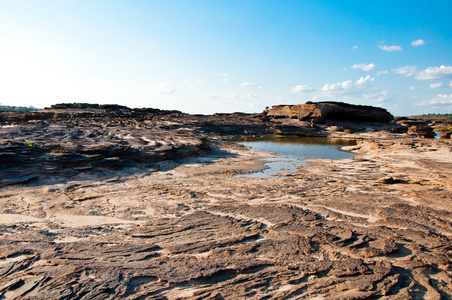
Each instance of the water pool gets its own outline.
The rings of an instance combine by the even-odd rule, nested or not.
[[[293,172],[297,171],[299,166],[305,166],[309,164],[304,159],[348,159],[353,158],[356,154],[340,150],[340,147],[347,146],[356,145],[356,141],[352,140],[334,139],[315,137],[277,137],[273,138],[256,138],[239,141],[237,143],[247,146],[257,150],[271,152],[281,156],[280,158],[264,158],[267,168],[260,172],[248,174],[237,175],[237,177],[255,178],[268,178],[272,176],[277,176],[282,172]]]

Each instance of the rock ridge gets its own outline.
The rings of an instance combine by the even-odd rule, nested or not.
[[[304,121],[308,121],[316,123],[323,123],[327,120],[354,121],[357,122],[378,122],[389,123],[394,117],[385,108],[361,105],[356,105],[340,102],[327,101],[321,102],[311,102],[309,101],[304,104],[294,105],[278,105],[274,106],[269,110],[267,115],[270,117],[280,117],[295,118]]]

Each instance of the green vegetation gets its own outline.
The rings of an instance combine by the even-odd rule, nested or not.
[[[24,107],[20,106],[14,106],[0,105],[0,110],[7,111],[37,111],[41,110],[41,109],[33,107],[33,106]]]
[[[51,150],[51,152],[49,153],[53,154],[60,153],[64,153],[68,152],[68,149],[64,148],[58,148],[60,149],[55,149]]]
[[[27,139],[26,142],[27,142],[27,146],[31,148],[34,148],[35,146],[35,145],[31,139]]]
[[[441,120],[452,120],[452,113],[447,113],[445,114],[426,114],[410,116],[410,117],[419,119],[428,120],[436,120],[440,119]]]
[[[232,113],[215,113],[214,116],[224,116],[235,117],[244,116],[251,115],[248,113],[238,112],[234,112]]]

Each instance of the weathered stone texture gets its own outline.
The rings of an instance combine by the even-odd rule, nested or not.
[[[274,106],[268,111],[268,116],[273,117],[285,117],[311,121],[317,123],[322,123],[328,120],[356,121],[363,122],[389,122],[394,118],[386,109],[371,106],[355,105],[339,102],[307,102],[306,104],[292,105],[280,105]]]
[[[411,135],[391,133],[392,124],[314,124],[293,119],[273,119],[263,122],[251,115],[194,116],[148,110],[69,108],[32,113],[0,113],[0,180],[0,299],[339,299],[450,299],[452,294],[452,217],[451,140],[423,139]],[[259,135],[267,132],[300,134],[319,133],[355,137],[359,143],[347,147],[358,155],[354,159],[316,160],[294,172],[268,178],[246,178],[232,176],[262,169],[259,159],[274,156],[224,140],[246,134]],[[357,131],[348,134],[349,126]]]

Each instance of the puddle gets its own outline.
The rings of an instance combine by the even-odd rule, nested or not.
[[[241,242],[245,244],[247,243],[250,243],[257,242],[257,241],[265,239],[263,236],[259,235],[254,235],[256,236],[251,236],[246,238]]]
[[[236,177],[255,178],[269,178],[272,176],[278,176],[282,172],[288,173],[297,171],[299,166],[306,166],[309,164],[305,159],[348,159],[353,158],[355,154],[340,150],[340,147],[356,145],[354,140],[333,139],[316,137],[279,137],[275,138],[259,138],[237,141],[237,143],[247,146],[257,150],[271,152],[281,156],[280,158],[269,158],[263,159],[267,168],[263,171],[247,174],[236,175]]]

